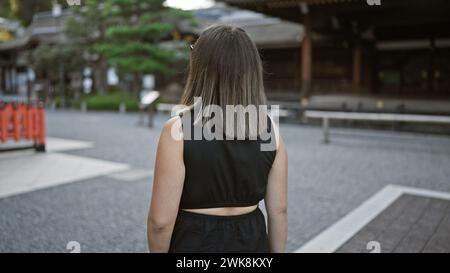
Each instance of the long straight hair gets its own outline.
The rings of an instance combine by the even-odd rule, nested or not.
[[[187,80],[181,100],[181,105],[193,106],[194,102],[194,97],[201,97],[203,109],[209,105],[217,105],[225,110],[227,105],[235,106],[240,105],[245,107],[252,105],[258,107],[266,104],[266,99],[263,82],[263,71],[261,58],[255,44],[243,29],[235,26],[223,25],[212,25],[203,31],[193,46],[190,59]]]

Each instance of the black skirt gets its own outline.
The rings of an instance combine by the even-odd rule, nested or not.
[[[269,253],[269,245],[264,216],[259,208],[247,214],[233,216],[223,216],[207,215],[179,210],[171,239],[169,252],[182,253],[247,253]]]

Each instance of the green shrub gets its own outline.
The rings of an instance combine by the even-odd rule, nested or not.
[[[68,97],[66,97],[65,100],[65,107],[63,108],[74,108],[79,109],[80,107],[80,102],[75,100],[75,99]],[[53,99],[53,101],[55,105],[56,108],[62,108],[62,97],[60,96],[55,96]],[[43,101],[42,99],[41,101]]]
[[[82,100],[86,102],[87,108],[88,110],[109,111],[119,111],[119,106],[121,102],[125,103],[126,111],[139,111],[139,104],[138,100],[132,97],[128,94],[123,92],[117,92],[105,95],[99,95],[85,96]]]

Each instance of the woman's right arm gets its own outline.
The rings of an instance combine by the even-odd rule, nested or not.
[[[168,252],[170,247],[170,242],[177,215],[184,182],[185,170],[183,159],[183,140],[181,126],[181,121],[178,117],[174,117],[167,122],[162,131],[157,150],[151,204],[148,216],[147,230],[149,250],[152,252]]]
[[[287,239],[287,229],[288,225],[287,216],[287,185],[288,163],[287,154],[284,143],[281,137],[277,136],[278,144],[276,156],[269,174],[267,190],[265,198],[265,203],[268,219],[268,232],[270,247],[270,251],[275,253],[284,252]]]

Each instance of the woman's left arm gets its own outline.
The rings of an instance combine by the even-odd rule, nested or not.
[[[177,215],[182,192],[185,174],[185,168],[183,160],[183,141],[181,129],[181,120],[178,116],[169,120],[165,125],[162,130],[158,145],[155,166],[152,195],[150,208],[148,216],[147,227],[148,244],[150,252],[168,252],[171,238]]]

